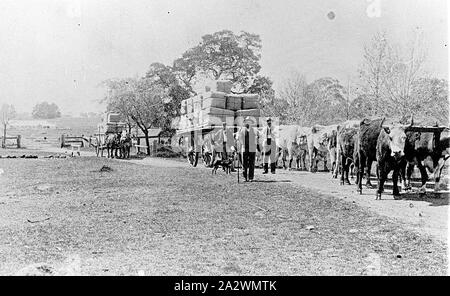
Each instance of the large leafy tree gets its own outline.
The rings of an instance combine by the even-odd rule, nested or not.
[[[377,109],[373,110],[374,115],[381,115],[385,113],[383,101],[383,95],[384,81],[386,80],[390,47],[388,43],[387,37],[385,32],[377,32],[372,38],[371,43],[364,46],[363,58],[358,70],[360,81],[359,90],[360,88],[360,99],[368,99],[378,103],[374,105]]]
[[[448,126],[449,122],[449,116],[448,85],[448,81],[444,79],[430,78],[421,78],[416,81],[412,87],[409,106],[410,104],[410,113],[416,118],[426,118],[433,119],[435,122],[426,122],[434,124],[437,122],[439,124]]]
[[[316,80],[309,84],[307,88],[307,101],[309,104],[307,109],[310,109],[309,119],[309,124],[332,124],[346,119],[347,114],[346,111],[347,106],[346,91],[337,79],[329,77],[324,77]]]
[[[362,62],[359,68],[360,82],[359,100],[355,103],[362,103],[361,99],[368,100],[372,100],[372,104],[366,103],[360,106],[370,107],[370,110],[365,110],[368,115],[384,116],[388,117],[397,116],[403,117],[415,112],[418,105],[422,105],[426,102],[417,97],[414,93],[422,83],[420,80],[424,78],[424,63],[426,59],[426,54],[421,37],[416,34],[413,39],[404,46],[397,44],[393,44],[388,41],[386,33],[376,33],[369,44],[364,47],[364,53]]]
[[[168,95],[165,89],[150,79],[146,78],[129,78],[131,79],[112,80],[106,81],[107,90],[107,95],[105,99],[109,110],[115,111],[120,113],[133,121],[140,130],[144,133],[147,147],[147,154],[150,154],[150,144],[148,136],[150,129],[162,126],[164,121],[164,116],[161,115],[161,111],[168,100]]]
[[[233,91],[239,93],[246,92],[257,78],[257,75],[261,68],[259,61],[261,57],[260,51],[262,46],[260,36],[242,31],[238,35],[228,30],[223,30],[212,34],[207,34],[202,37],[202,41],[196,46],[186,51],[182,56],[174,62],[174,69],[180,79],[188,89],[192,89],[192,83],[197,77],[205,76],[215,80],[227,79],[232,81],[234,86]]]
[[[57,118],[61,116],[61,113],[58,106],[54,103],[43,102],[35,105],[32,112],[32,116],[35,118],[42,119],[50,119]]]
[[[180,116],[181,101],[190,97],[191,93],[183,84],[179,79],[176,72],[173,67],[167,66],[161,63],[152,63],[145,76],[151,83],[160,87],[166,92],[167,96],[160,111],[161,126],[169,135],[173,135],[175,131],[172,126],[172,121]]]
[[[280,121],[287,124],[298,124],[304,126],[310,126],[314,124],[331,124],[346,118],[346,93],[344,88],[337,79],[326,77],[320,78],[308,84],[304,76],[298,73],[293,73],[284,83],[280,91],[279,96],[275,99],[274,106],[278,106]]]

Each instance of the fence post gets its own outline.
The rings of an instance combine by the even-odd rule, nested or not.
[[[17,138],[17,148],[21,148],[21,135],[18,135]]]
[[[157,150],[158,141],[156,140],[153,141],[152,153],[153,155],[156,154]]]
[[[63,133],[61,136],[61,148],[63,148],[65,143],[64,144],[65,140],[65,137]]]

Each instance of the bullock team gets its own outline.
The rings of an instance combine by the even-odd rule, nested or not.
[[[386,124],[384,118],[378,119],[365,119],[361,121],[347,121],[338,125],[322,126],[317,125],[310,128],[306,128],[292,125],[279,127],[280,134],[279,141],[284,167],[286,168],[285,162],[288,157],[290,169],[294,157],[297,161],[297,168],[299,168],[299,160],[304,170],[306,154],[309,154],[309,168],[311,172],[317,171],[317,163],[320,155],[324,160],[324,169],[327,170],[327,153],[330,157],[332,177],[337,178],[339,170],[341,174],[340,185],[350,184],[349,173],[352,167],[356,173],[356,182],[358,190],[362,194],[363,177],[365,180],[365,187],[373,188],[370,179],[370,174],[373,162],[376,162],[376,174],[378,181],[376,198],[380,199],[389,173],[392,171],[393,193],[395,199],[399,196],[398,179],[403,181],[403,190],[411,190],[411,178],[414,167],[417,166],[421,175],[421,185],[419,192],[425,193],[428,174],[425,168],[434,173],[435,185],[435,190],[439,190],[439,183],[445,161],[449,158],[448,151],[450,140],[448,134],[448,127],[444,133],[437,129],[421,132],[419,128],[412,128],[414,123],[412,117],[408,125],[398,123]]]
[[[414,167],[417,166],[421,175],[421,186],[418,192],[425,193],[428,176],[427,169],[434,174],[435,184],[435,190],[439,190],[439,182],[445,161],[449,158],[448,151],[450,142],[447,128],[441,133],[442,129],[430,129],[422,131],[414,125],[412,116],[408,124],[392,123],[388,124],[384,118],[357,120],[352,120],[329,126],[317,125],[310,127],[303,127],[295,125],[279,125],[274,133],[276,145],[267,151],[277,151],[268,155],[263,147],[267,147],[265,136],[269,127],[258,128],[257,133],[262,136],[263,140],[257,140],[256,159],[263,160],[264,173],[268,172],[268,163],[272,173],[275,173],[275,166],[281,156],[283,167],[291,169],[294,159],[298,169],[306,170],[306,156],[309,161],[309,171],[314,172],[318,171],[318,163],[321,159],[324,164],[324,171],[328,171],[327,160],[331,161],[331,171],[333,178],[337,178],[340,171],[340,185],[346,184],[350,185],[349,174],[356,173],[356,183],[358,191],[362,194],[364,179],[366,188],[374,188],[370,180],[372,163],[376,162],[375,170],[378,182],[375,198],[380,199],[389,173],[392,172],[393,194],[395,199],[401,194],[397,183],[400,178],[403,183],[402,190],[411,190],[411,178]],[[233,140],[235,150],[239,152],[239,131],[226,142],[228,147]],[[207,150],[212,151],[211,167],[214,163],[216,158],[214,151],[218,148],[211,145]],[[221,152],[230,150],[224,146],[217,145]],[[222,140],[228,138],[227,134],[223,132]],[[242,155],[238,153],[242,165]],[[207,140],[203,143],[212,142]]]

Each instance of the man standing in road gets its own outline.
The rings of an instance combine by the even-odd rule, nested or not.
[[[257,142],[257,131],[255,127],[254,128],[255,122],[250,117],[246,117],[244,121],[244,126],[239,130],[238,135],[238,139],[240,143],[242,154],[243,175],[246,182],[252,182],[254,178],[254,173],[255,161]]]
[[[269,117],[267,120],[267,125],[261,131],[261,137],[263,140],[263,147],[262,152],[263,156],[264,170],[263,174],[267,174],[269,165],[270,163],[270,169],[272,174],[275,174],[276,169],[276,165],[278,157],[277,153],[278,153],[276,145],[276,135],[275,128],[272,124],[272,119]]]

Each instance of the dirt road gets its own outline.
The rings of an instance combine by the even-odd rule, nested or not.
[[[329,195],[335,198],[343,200],[347,202],[356,204],[373,212],[384,216],[398,220],[408,228],[419,233],[427,234],[440,241],[449,244],[449,193],[437,194],[428,192],[427,195],[420,195],[417,193],[403,193],[403,198],[400,200],[394,200],[389,189],[386,191],[381,200],[375,200],[375,189],[363,189],[363,195],[356,192],[356,185],[339,185],[339,179],[332,179],[330,174],[322,172],[316,173],[311,173],[303,171],[287,170],[279,169],[276,174],[261,175],[262,171],[257,169],[257,177],[264,178],[268,178],[279,181],[286,180],[292,185],[311,189],[319,193]],[[188,168],[189,164],[185,161],[178,159],[146,158],[142,159],[134,159],[127,161],[135,164],[146,165],[165,168],[172,167],[183,167]],[[70,152],[66,149],[53,148],[46,151],[57,152]],[[191,169],[202,170],[208,170],[199,162],[198,167]],[[82,156],[94,156],[95,154],[91,152],[82,152]]]
[[[93,157],[17,159],[1,159],[0,193],[0,274],[32,274],[57,275],[72,274],[97,275],[265,275],[448,275],[447,245],[422,231],[411,231],[402,220],[380,215],[354,203],[343,202],[333,195],[323,194],[290,180],[299,177],[297,172],[280,172],[276,175],[263,176],[259,169],[256,175],[258,182],[236,184],[236,174],[227,175],[220,171],[215,176],[205,167],[191,168],[184,160],[167,160],[150,158],[129,161]]]

